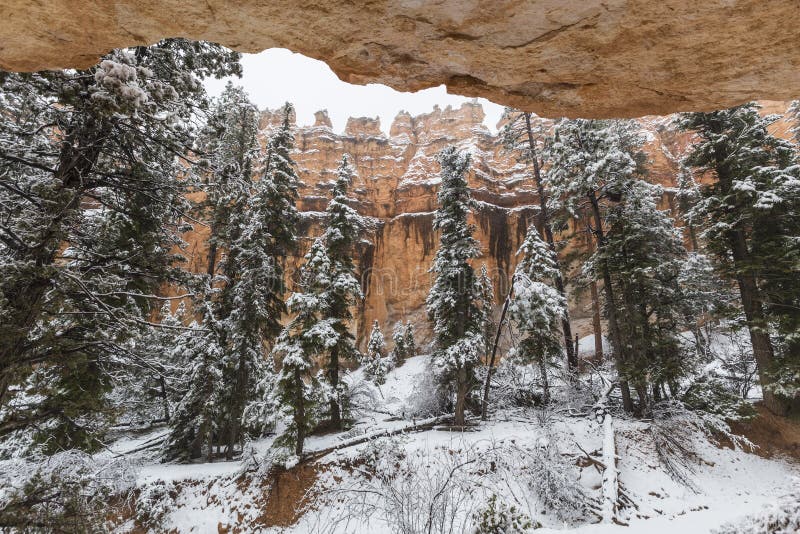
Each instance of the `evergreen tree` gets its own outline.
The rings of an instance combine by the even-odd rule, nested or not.
[[[115,376],[114,390],[111,395],[114,408],[124,422],[139,425],[155,422],[169,422],[173,407],[179,400],[179,386],[188,363],[181,352],[174,351],[175,339],[183,333],[187,319],[185,302],[181,301],[174,314],[171,310],[171,299],[166,299],[157,317],[158,326],[140,325],[126,344],[131,361],[122,372]]]
[[[231,245],[237,238],[242,226],[241,222],[253,180],[255,164],[259,148],[256,136],[258,128],[258,112],[243,89],[229,82],[216,102],[207,122],[198,139],[197,149],[204,157],[201,161],[204,173],[200,188],[207,198],[200,205],[202,212],[201,217],[207,220],[210,231],[208,242],[209,250],[207,263],[208,283],[213,285],[219,276],[224,279],[233,275],[236,267],[235,251],[231,250]],[[218,261],[220,252],[228,251],[229,257],[225,265],[221,266]]]
[[[386,375],[390,369],[390,358],[384,354],[386,347],[386,342],[377,320],[375,320],[370,335],[366,354],[363,360],[364,374],[379,386],[385,384]]]
[[[509,315],[521,333],[521,340],[513,358],[523,363],[534,363],[538,365],[542,379],[543,395],[542,399],[545,404],[550,400],[549,382],[547,368],[549,363],[561,354],[559,325],[566,303],[562,295],[551,284],[558,272],[558,268],[553,251],[542,239],[535,225],[531,225],[517,254],[521,256],[513,278],[513,297],[509,307]]]
[[[688,373],[690,360],[686,358],[677,334],[689,323],[694,323],[695,317],[687,317],[686,297],[679,285],[682,265],[686,259],[686,252],[680,235],[668,213],[657,208],[657,201],[662,195],[661,188],[640,180],[632,180],[624,186],[619,203],[609,207],[606,219],[608,230],[604,247],[595,254],[591,261],[608,269],[616,300],[611,302],[620,318],[619,330],[622,344],[630,350],[624,363],[623,374],[634,386],[639,398],[641,411],[646,410],[650,400],[660,400],[665,394],[665,385],[669,386],[671,393],[677,394],[678,380]]]
[[[287,311],[284,302],[285,291],[284,268],[285,256],[296,248],[296,226],[299,218],[295,205],[297,194],[297,176],[289,153],[294,142],[289,123],[291,107],[288,103],[284,108],[284,118],[282,126],[268,144],[266,169],[262,178],[254,183],[241,212],[237,217],[241,226],[236,232],[236,238],[230,245],[229,260],[235,258],[236,268],[226,265],[228,281],[224,291],[230,306],[230,314],[226,321],[228,333],[225,367],[228,387],[226,444],[229,457],[237,443],[241,445],[245,434],[255,435],[258,428],[270,427],[269,420],[252,420],[256,412],[251,412],[250,427],[242,428],[242,420],[247,404],[261,402],[268,386],[270,370],[264,358],[264,345],[281,332],[281,316]]]
[[[786,414],[800,398],[800,283],[796,274],[800,256],[800,179],[800,173],[795,146],[770,134],[767,127],[778,117],[759,115],[757,104],[751,103],[729,109],[708,113],[686,113],[677,118],[679,127],[696,133],[698,140],[685,160],[686,164],[713,176],[715,180],[701,187],[701,199],[692,210],[692,217],[702,229],[702,237],[721,275],[735,282],[738,287],[767,408],[778,414]],[[777,334],[774,341],[769,333]]]
[[[566,292],[561,267],[558,263],[557,246],[554,236],[554,230],[560,229],[555,216],[558,210],[558,198],[551,198],[550,192],[546,188],[547,182],[545,176],[545,158],[548,154],[547,148],[554,139],[546,132],[543,122],[530,112],[524,112],[506,107],[503,118],[507,121],[501,132],[504,147],[517,154],[521,162],[531,167],[534,183],[537,189],[539,205],[539,227],[543,228],[545,240],[556,255],[555,260],[558,266],[558,272],[553,281],[557,290],[566,300]],[[577,369],[578,359],[572,340],[572,333],[568,307],[564,307],[564,315],[561,321],[561,327],[568,366],[572,370]]]
[[[293,446],[296,455],[302,455],[304,440],[314,426],[320,386],[312,371],[316,359],[338,344],[340,335],[335,328],[337,321],[329,318],[329,307],[328,293],[336,275],[322,239],[317,238],[306,256],[301,268],[298,291],[292,294],[287,302],[289,309],[295,316],[281,333],[273,350],[273,354],[280,359],[281,366],[276,385],[276,397],[281,410],[288,415],[289,423],[280,443]]]
[[[223,403],[222,392],[223,385],[222,362],[225,354],[221,339],[222,326],[214,318],[212,306],[208,303],[204,306],[202,323],[193,322],[175,341],[175,357],[187,362],[187,367],[184,374],[185,382],[181,388],[184,392],[170,421],[170,432],[167,438],[164,454],[166,460],[187,461],[205,456],[208,461],[212,461],[214,450],[214,438],[220,431],[220,413]]]
[[[113,51],[92,69],[54,71],[26,74],[0,73],[0,182],[0,330],[0,409],[3,433],[38,427],[46,447],[95,449],[101,446],[102,426],[91,422],[107,410],[113,375],[131,361],[124,346],[132,333],[149,321],[152,292],[162,283],[185,283],[172,252],[184,227],[178,222],[186,209],[184,193],[189,180],[178,180],[193,164],[188,155],[193,143],[198,113],[207,106],[201,78],[239,73],[238,55],[216,45],[171,38],[152,46]],[[7,409],[12,394],[20,383],[34,384],[40,404]]]
[[[473,204],[465,176],[469,169],[470,159],[468,154],[460,154],[451,145],[436,156],[441,166],[441,183],[438,195],[438,206],[434,219],[434,229],[440,232],[439,246],[431,270],[436,277],[426,301],[428,315],[433,325],[435,344],[433,359],[439,382],[444,388],[455,387],[454,425],[464,425],[467,395],[474,384],[474,369],[478,364],[483,340],[482,323],[483,316],[479,306],[480,288],[470,261],[479,256],[478,242],[472,237],[473,227],[467,223],[467,217]]]
[[[330,387],[329,412],[331,427],[338,429],[342,429],[341,397],[343,393],[339,378],[341,359],[357,360],[359,355],[355,345],[355,339],[349,328],[352,317],[351,308],[364,297],[356,274],[353,258],[354,248],[363,225],[362,217],[348,204],[347,191],[355,175],[355,169],[350,165],[348,156],[344,155],[337,171],[337,179],[334,185],[332,198],[327,208],[326,215],[327,227],[323,235],[327,255],[331,263],[331,285],[325,295],[326,305],[326,316],[337,336],[336,343],[330,346],[327,365],[327,379]]]
[[[632,411],[633,405],[624,371],[628,351],[622,340],[617,310],[613,304],[616,300],[610,272],[602,252],[606,245],[604,219],[609,205],[619,201],[625,186],[640,172],[645,157],[640,149],[643,141],[630,121],[577,120],[561,120],[556,126],[553,143],[547,148],[546,155],[552,166],[545,179],[552,197],[563,199],[566,208],[574,218],[580,220],[586,218],[592,221],[591,231],[595,239],[597,252],[601,254],[600,261],[595,263],[592,272],[602,281],[605,298],[605,312],[609,325],[610,339],[617,369],[620,374],[620,385],[625,411]]]
[[[391,359],[394,366],[400,366],[403,362],[409,358],[416,356],[416,348],[414,336],[414,326],[409,322],[404,323],[399,322],[395,324],[392,335],[392,339],[394,343],[394,348],[391,354]]]

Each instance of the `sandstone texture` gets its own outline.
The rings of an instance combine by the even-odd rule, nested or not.
[[[306,251],[312,239],[323,231],[324,214],[335,178],[335,170],[343,154],[350,154],[358,174],[351,188],[352,204],[369,223],[358,248],[357,260],[365,301],[355,312],[354,334],[364,344],[373,320],[378,319],[387,337],[395,323],[408,320],[416,324],[420,345],[432,340],[424,303],[433,279],[428,272],[438,245],[438,236],[432,228],[440,170],[433,156],[450,143],[471,154],[472,168],[468,180],[477,204],[472,220],[483,254],[475,263],[476,269],[485,263],[493,279],[498,305],[504,297],[510,276],[517,263],[516,253],[529,224],[536,221],[538,203],[530,169],[502,148],[501,140],[483,125],[484,112],[478,103],[466,103],[457,109],[447,108],[416,116],[401,111],[388,128],[371,118],[350,118],[343,133],[334,133],[326,111],[316,113],[314,126],[297,126],[295,158],[302,183],[298,205],[303,215],[301,253]],[[672,116],[649,116],[637,120],[645,139],[650,171],[647,179],[664,187],[661,209],[674,209],[673,196],[681,160],[691,140],[688,134],[674,130]],[[573,330],[582,337],[591,334],[591,292],[569,284]],[[204,273],[207,262],[206,231],[201,227],[187,237],[189,268]],[[260,128],[263,142],[281,122],[281,112],[268,110],[261,113]],[[764,113],[784,113],[788,104],[779,102],[762,102]],[[587,234],[580,233],[570,246],[588,251],[593,246]],[[772,129],[780,135],[788,135],[788,123],[779,120]],[[295,273],[303,257],[289,258],[289,269]],[[568,280],[576,281],[577,265],[571,265]]]
[[[279,46],[326,62],[341,79],[353,83],[382,83],[400,90],[413,91],[443,84],[453,93],[483,97],[545,116],[628,117],[684,111],[719,109],[754,99],[788,100],[800,95],[800,4],[799,0],[711,0],[703,3],[680,0],[373,0],[356,2],[348,0],[311,1],[307,0],[37,0],[4,0],[0,5],[0,68],[19,71],[90,66],[111,48],[149,44],[169,36],[215,41],[246,53]]]

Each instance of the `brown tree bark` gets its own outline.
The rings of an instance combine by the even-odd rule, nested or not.
[[[330,423],[332,428],[338,430],[342,430],[342,419],[341,408],[338,400],[339,370],[339,351],[338,346],[334,346],[331,350],[328,371],[328,380],[332,390],[332,395],[329,402]]]
[[[777,396],[765,387],[771,383],[768,374],[774,364],[774,351],[769,335],[763,309],[762,300],[755,276],[743,266],[749,261],[749,253],[744,232],[740,230],[733,230],[729,239],[736,272],[736,279],[740,292],[743,307],[754,356],[758,367],[759,381],[762,387],[764,404],[774,414],[783,416],[788,413],[789,405],[785,400]]]
[[[593,279],[590,284],[592,311],[592,322],[594,338],[595,357],[598,362],[601,362],[603,358],[602,335],[601,313],[597,282]]]
[[[305,436],[305,408],[303,394],[303,381],[299,371],[295,370],[294,374],[295,388],[297,395],[295,402],[295,415],[294,415],[296,431],[297,433],[295,445],[295,453],[297,456],[301,456],[303,452]]]
[[[620,376],[620,388],[622,396],[623,406],[626,412],[633,413],[633,405],[629,385],[622,375],[625,358],[616,314],[614,293],[610,275],[606,262],[602,261],[596,266],[600,269],[607,306],[610,339],[616,367]],[[592,211],[595,227],[596,245],[599,252],[605,248],[605,240],[598,200],[593,190],[588,196]]]

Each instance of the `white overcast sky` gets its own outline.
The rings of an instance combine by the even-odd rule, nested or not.
[[[314,124],[314,112],[327,108],[335,132],[343,132],[348,117],[379,117],[382,131],[387,132],[398,111],[405,110],[414,115],[430,112],[436,104],[443,108],[449,105],[456,107],[468,99],[462,96],[448,95],[442,86],[413,93],[399,92],[380,84],[354,85],[341,81],[325,63],[284,49],[272,49],[256,54],[243,54],[243,75],[241,79],[233,79],[234,83],[243,86],[259,109],[277,108],[287,101],[295,104],[299,126]],[[479,99],[486,114],[485,124],[493,132],[502,112],[502,107],[483,99]],[[221,92],[227,80],[212,79],[205,82],[209,93],[215,96]]]

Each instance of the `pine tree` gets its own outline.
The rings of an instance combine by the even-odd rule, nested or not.
[[[326,302],[326,316],[337,335],[336,343],[330,347],[327,365],[327,379],[330,387],[329,412],[331,427],[338,429],[342,428],[341,398],[343,391],[339,380],[340,360],[358,360],[358,355],[354,337],[350,330],[350,322],[352,318],[351,308],[364,297],[356,273],[353,258],[354,248],[363,225],[362,217],[348,204],[347,191],[355,175],[355,170],[350,164],[348,155],[344,155],[337,171],[337,179],[334,185],[332,198],[326,210],[326,221],[327,227],[323,235],[327,255],[331,262],[331,285],[325,296]]]
[[[598,253],[602,252],[606,245],[604,219],[608,205],[619,201],[625,186],[640,172],[644,157],[640,149],[643,141],[629,121],[577,120],[561,120],[556,126],[553,143],[545,151],[552,167],[545,178],[545,182],[554,198],[563,199],[566,209],[576,219],[589,218],[593,224],[591,231],[594,236]],[[608,319],[610,338],[616,366],[620,376],[620,385],[625,411],[632,411],[633,405],[624,371],[628,351],[622,340],[618,315],[614,305],[616,301],[608,267],[602,259],[594,265],[594,274],[602,281],[606,304],[605,313]]]
[[[379,386],[385,384],[386,375],[390,369],[390,358],[385,354],[386,342],[377,320],[375,320],[370,335],[366,354],[363,359],[364,372],[366,376]]]
[[[187,362],[187,367],[184,374],[183,394],[170,421],[170,432],[167,438],[164,453],[165,459],[185,462],[205,456],[208,461],[212,461],[214,450],[214,439],[220,430],[220,412],[222,408],[222,389],[223,385],[222,362],[225,350],[220,340],[222,327],[214,317],[212,306],[206,302],[204,306],[202,323],[193,322],[175,341],[175,357]]]
[[[158,422],[169,422],[173,406],[180,400],[177,396],[179,385],[188,362],[184,359],[182,353],[173,351],[176,340],[184,330],[187,318],[185,302],[181,301],[174,313],[170,310],[172,299],[166,299],[157,317],[157,326],[149,325],[140,325],[126,345],[133,361],[123,371],[117,380],[112,394],[114,410],[120,414],[120,418],[136,425]]]
[[[160,283],[185,283],[185,278],[177,269],[173,247],[180,245],[181,217],[186,213],[185,189],[190,180],[177,179],[193,169],[190,157],[198,115],[207,105],[201,78],[239,73],[238,55],[216,45],[171,38],[152,46],[112,51],[93,69],[0,75],[0,182],[0,271],[0,411],[9,416],[1,428],[12,431],[38,426],[48,447],[96,449],[101,445],[102,427],[90,421],[107,411],[113,375],[130,360],[124,348],[132,333],[150,321],[152,293]],[[14,384],[26,383],[34,375],[40,378],[42,404],[11,413],[5,410]]]
[[[714,177],[712,182],[701,187],[701,199],[692,210],[692,216],[702,230],[701,235],[722,276],[735,282],[738,287],[767,408],[777,414],[786,414],[800,398],[800,311],[800,282],[796,276],[800,253],[800,179],[800,173],[795,146],[770,134],[767,129],[777,116],[760,117],[757,104],[752,103],[729,109],[708,113],[686,113],[677,118],[679,127],[696,133],[699,140],[692,148],[684,163]],[[777,334],[777,344],[770,336],[771,331]]]
[[[541,120],[530,112],[524,112],[506,107],[503,118],[508,121],[500,132],[505,148],[519,155],[522,162],[532,167],[534,183],[537,189],[539,205],[539,225],[543,230],[546,241],[556,255],[555,259],[558,266],[558,272],[554,280],[555,287],[562,297],[567,297],[560,265],[558,264],[557,245],[554,236],[554,229],[558,229],[556,214],[559,209],[557,199],[551,198],[550,192],[546,189],[547,181],[545,177],[545,157],[549,154],[546,149],[553,141],[552,136],[548,135]],[[578,364],[577,354],[572,342],[572,333],[568,307],[564,307],[564,314],[561,323],[565,351],[569,368],[575,370]]]
[[[232,275],[236,266],[235,251],[231,251],[231,245],[237,238],[241,229],[241,218],[244,213],[254,175],[255,162],[258,155],[258,144],[256,136],[258,128],[258,112],[243,89],[229,82],[223,92],[217,100],[208,120],[198,139],[197,150],[205,156],[201,161],[204,173],[199,189],[207,196],[200,206],[202,212],[201,217],[207,220],[210,231],[208,242],[209,250],[207,264],[208,283],[213,285],[219,276]],[[229,256],[227,266],[229,272],[220,271],[219,253],[227,250]]]
[[[409,358],[416,356],[416,348],[414,336],[414,326],[409,322],[403,323],[399,322],[395,324],[392,335],[394,345],[391,355],[392,364],[399,367],[403,362]]]
[[[441,166],[441,184],[438,196],[438,206],[434,219],[434,229],[440,232],[439,246],[431,270],[436,277],[426,301],[428,315],[433,325],[435,344],[433,359],[439,382],[443,387],[455,387],[454,425],[464,426],[467,396],[474,383],[474,369],[478,365],[482,342],[482,315],[479,304],[480,289],[473,269],[469,261],[479,256],[478,242],[472,237],[473,227],[467,223],[467,217],[473,204],[466,180],[470,159],[468,154],[460,154],[451,146],[440,152],[436,157]]]
[[[296,248],[296,226],[299,218],[295,205],[297,194],[297,176],[289,153],[293,142],[289,121],[291,107],[288,103],[284,108],[284,120],[282,126],[268,144],[266,169],[262,178],[254,183],[246,199],[242,213],[236,215],[240,226],[235,232],[236,238],[230,245],[229,261],[235,257],[236,267],[226,264],[227,284],[223,290],[223,300],[227,302],[230,311],[226,321],[228,333],[225,367],[228,390],[227,410],[223,417],[227,419],[227,455],[232,455],[236,443],[241,444],[245,435],[256,435],[256,429],[271,426],[268,420],[255,421],[251,418],[250,423],[256,426],[242,428],[242,418],[248,404],[262,402],[271,372],[264,358],[264,347],[268,340],[274,339],[281,331],[281,317],[286,311],[285,303],[284,263],[286,255]]]
[[[312,371],[316,359],[324,354],[339,343],[339,333],[335,328],[336,321],[329,318],[328,292],[336,275],[322,239],[318,237],[307,254],[301,268],[298,291],[292,294],[287,302],[289,309],[295,316],[281,333],[272,352],[280,361],[280,370],[276,385],[278,406],[290,417],[286,432],[280,443],[293,446],[296,455],[302,455],[304,440],[314,426],[320,386]]]
[[[412,323],[410,321],[406,323],[404,331],[404,337],[405,359],[417,356],[417,348],[415,338],[415,329]]]
[[[612,301],[620,320],[619,331],[623,345],[629,349],[623,374],[635,387],[640,401],[639,410],[645,411],[651,400],[660,400],[666,393],[665,384],[675,396],[678,391],[678,381],[691,369],[677,334],[689,323],[694,323],[695,317],[687,316],[686,296],[679,285],[682,266],[687,254],[680,235],[668,213],[657,208],[657,201],[662,195],[661,188],[641,180],[632,180],[623,188],[619,203],[609,207],[606,219],[608,225],[605,246],[595,254],[591,261],[595,264],[602,264],[608,269],[616,300]]]
[[[513,297],[508,309],[510,318],[520,331],[521,339],[513,357],[523,363],[534,363],[538,365],[542,381],[543,393],[542,401],[546,404],[550,399],[549,383],[547,367],[561,352],[559,325],[566,303],[562,295],[551,284],[558,272],[555,255],[549,245],[543,241],[535,225],[530,225],[525,239],[517,253],[521,257],[513,277]]]

